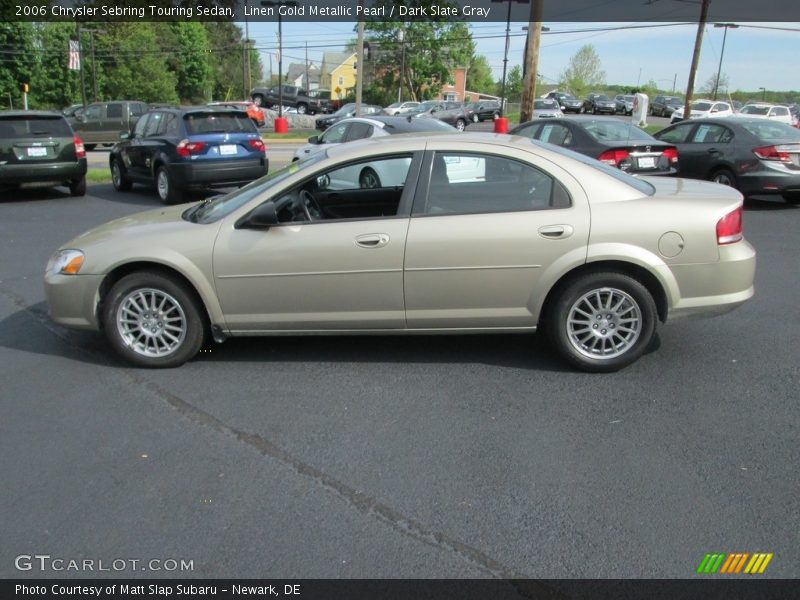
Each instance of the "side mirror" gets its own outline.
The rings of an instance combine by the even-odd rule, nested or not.
[[[131,132],[123,131],[119,133],[119,139],[123,141],[130,139],[132,137],[130,133]]]
[[[278,218],[274,202],[269,201],[262,204],[252,211],[246,219],[243,224],[246,227],[267,229],[272,226],[278,224]]]
[[[86,118],[84,114],[82,113],[75,113],[74,117],[76,120],[77,121],[81,122],[85,122]]]
[[[323,190],[327,188],[330,184],[330,177],[326,174],[317,177],[316,181],[318,190]]]
[[[320,142],[319,136],[317,135],[313,135],[308,138],[308,143],[315,144],[319,144]]]

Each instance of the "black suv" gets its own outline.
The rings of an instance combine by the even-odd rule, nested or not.
[[[68,185],[72,196],[83,196],[86,192],[87,159],[83,142],[73,131],[64,116],[56,112],[33,111],[13,111],[0,113],[0,187],[16,188],[24,184],[49,185]]]
[[[484,121],[485,120],[493,120],[503,115],[499,101],[482,101],[480,102],[474,102],[466,105],[467,116],[475,123]]]
[[[680,98],[675,96],[667,96],[659,95],[655,97],[650,105],[650,112],[651,116],[671,117],[673,112],[684,105],[684,101]]]
[[[240,186],[267,174],[268,166],[263,140],[252,121],[244,111],[225,107],[156,108],[142,116],[131,133],[120,134],[121,141],[112,148],[109,159],[113,186],[120,191],[128,191],[133,182],[154,185],[163,203],[171,204],[182,201],[185,189],[194,188]]]

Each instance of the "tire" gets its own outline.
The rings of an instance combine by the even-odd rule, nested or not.
[[[123,172],[120,162],[116,159],[112,159],[110,167],[112,175],[112,184],[115,190],[123,192],[130,191],[132,184]]]
[[[456,129],[459,131],[464,131],[467,125],[465,120],[461,118],[460,118],[456,120],[455,125]]]
[[[79,179],[71,181],[69,186],[70,194],[76,197],[84,196],[86,193],[87,185],[85,175]]]
[[[297,113],[300,114],[306,114],[307,110],[307,106],[304,104],[298,104],[297,107]]]
[[[262,106],[264,101],[263,96],[259,94],[257,94],[252,97],[253,103],[257,106]]]
[[[582,106],[578,109],[578,114],[585,114],[585,108],[586,107]]]
[[[728,169],[724,168],[720,168],[712,173],[709,178],[710,181],[735,188],[738,188],[737,179],[734,173]]]
[[[84,144],[84,147],[85,151],[92,151],[96,148],[97,144]]]
[[[371,168],[367,167],[360,172],[359,179],[359,188],[366,189],[381,188],[381,181],[377,173]]]
[[[794,205],[800,204],[800,192],[785,192],[782,196],[786,203]]]
[[[654,339],[658,319],[656,305],[649,291],[638,281],[630,276],[614,272],[600,272],[582,275],[564,287],[554,299],[545,317],[545,328],[551,343],[562,357],[575,368],[589,372],[613,372],[632,364],[645,352]],[[615,308],[604,308],[608,303]]]
[[[182,191],[176,187],[166,167],[161,166],[156,170],[155,182],[157,193],[160,199],[163,203],[168,205],[180,203],[183,195]]]
[[[496,113],[493,113],[493,120],[498,120],[496,119],[500,118],[500,114],[498,112],[494,112]]]
[[[180,366],[198,353],[206,337],[207,329],[204,311],[192,294],[185,286],[169,276],[151,272],[137,272],[124,277],[113,286],[104,302],[103,311],[103,322],[105,334],[115,352],[123,359],[140,367],[157,368],[168,368]],[[159,307],[154,310],[151,306]]]
[[[594,107],[592,109],[592,114],[595,115],[597,114],[597,109],[598,108]]]
[[[472,119],[473,122],[476,123],[480,122],[480,118],[477,114],[473,114]]]

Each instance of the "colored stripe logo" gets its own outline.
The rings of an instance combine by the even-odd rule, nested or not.
[[[743,553],[707,553],[703,558],[696,570],[696,574],[763,574],[773,557],[773,553]]]

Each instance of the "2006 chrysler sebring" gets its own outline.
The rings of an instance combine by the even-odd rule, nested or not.
[[[742,236],[742,196],[731,188],[712,183],[668,178],[636,178],[571,151],[517,137],[488,134],[447,134],[422,137],[395,136],[341,145],[275,172],[228,195],[188,206],[158,209],[113,221],[68,241],[50,260],[44,277],[51,318],[66,326],[104,331],[114,349],[130,362],[147,367],[174,367],[194,357],[209,333],[219,342],[230,336],[312,333],[422,333],[529,332],[542,327],[559,353],[575,367],[589,371],[615,371],[633,362],[649,347],[658,323],[679,315],[728,312],[752,296],[756,252]]]

